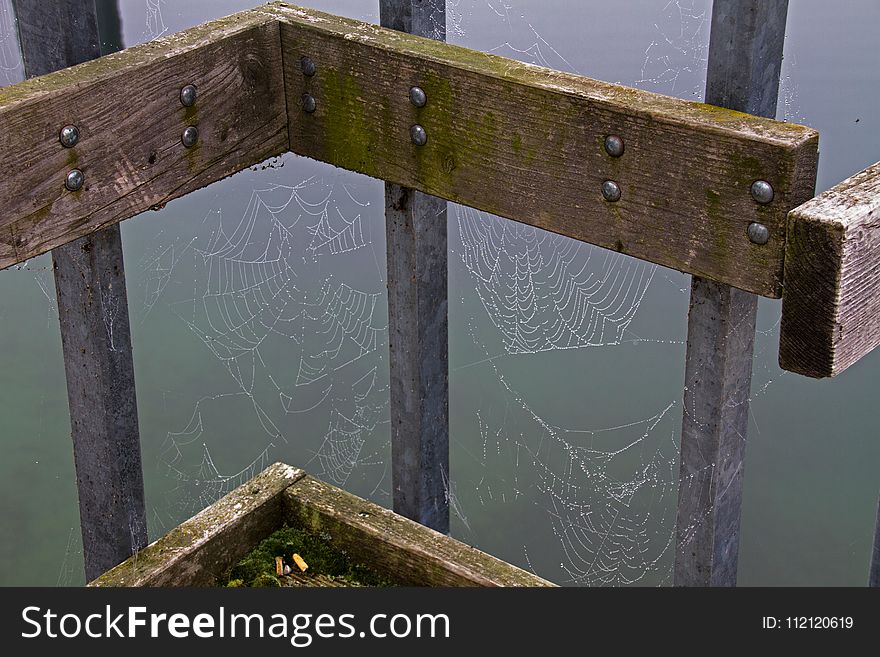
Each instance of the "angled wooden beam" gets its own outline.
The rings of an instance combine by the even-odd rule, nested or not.
[[[737,574],[743,468],[748,422],[757,301],[755,294],[695,275],[692,280],[689,308],[674,570],[673,579],[676,586],[735,586]],[[713,0],[706,94],[706,102],[771,117],[775,115],[788,4],[787,0]],[[811,193],[812,182],[800,192]]]
[[[218,576],[233,566],[264,538],[284,525],[286,506],[283,494],[288,487],[307,475],[303,470],[281,463],[275,463],[213,504],[179,525],[143,550],[135,557],[120,564],[89,583],[92,587],[177,586],[217,586]]]
[[[552,583],[423,525],[403,520],[399,515],[307,475],[287,488],[283,494],[287,522],[318,534],[330,534],[334,545],[361,559],[377,572],[405,585],[418,586],[552,587]]]
[[[277,20],[258,10],[215,21],[71,68],[0,89],[0,165],[5,173],[0,182],[0,268],[5,268],[188,193],[288,149],[287,127]],[[77,126],[80,139],[73,148],[63,148],[58,135],[65,125]],[[83,186],[75,192],[65,188],[67,174],[75,168],[83,173]],[[197,88],[197,101],[188,107],[180,103],[181,88],[191,84]],[[182,144],[182,134],[187,127],[197,127],[199,140],[189,149]]]
[[[385,199],[390,371],[390,403],[392,446],[392,497],[394,511],[442,533],[449,533],[449,442],[447,205],[446,201],[400,185],[385,182]],[[380,0],[380,22],[385,27],[443,41],[445,37],[446,0]],[[417,125],[421,109],[413,106],[412,123]]]
[[[307,52],[316,65],[315,76],[292,75],[288,66],[287,86],[291,151],[643,259],[771,297],[781,295],[786,212],[812,196],[816,172],[817,134],[811,129],[571,75],[307,9],[272,4],[263,10],[282,21],[282,47],[289,64]],[[749,191],[756,180],[770,181],[776,194],[766,206],[754,201]],[[746,235],[752,221],[766,225],[770,237],[766,244],[753,244]],[[407,94],[413,85],[423,88],[430,102],[417,112]],[[613,134],[623,139],[623,154],[615,158],[605,149],[605,138]],[[618,183],[620,200],[607,202],[601,192],[605,181]],[[410,140],[415,121],[425,129],[426,143],[420,147]],[[303,107],[305,93],[315,102]]]
[[[813,377],[836,376],[880,345],[880,163],[876,163],[793,210],[789,215],[780,339],[779,364],[784,369]]]
[[[0,218],[0,267],[5,267],[198,188],[288,148],[297,153],[770,297],[781,295],[786,212],[813,195],[818,135],[810,129],[566,74],[315,11],[274,4],[217,21],[72,69],[4,89],[0,94],[0,119],[6,124],[0,160],[11,174],[0,182],[0,196],[9,199]],[[283,59],[295,68],[300,52],[312,52],[317,74],[294,76],[283,89],[277,27],[280,21]],[[432,101],[418,113],[427,141],[419,147],[410,140],[414,109],[407,94],[413,84],[422,87]],[[83,140],[74,153],[57,148],[58,123],[83,122]],[[748,192],[756,179],[768,180],[776,191],[770,204],[756,204]],[[66,192],[63,177],[78,164],[87,167],[83,190]],[[186,82],[197,84],[200,100],[195,107],[182,108],[176,98]],[[181,149],[181,132],[198,117],[200,136],[197,147]],[[753,244],[746,235],[751,222],[762,222],[770,236],[766,244]],[[624,152],[616,158],[605,147],[606,136],[621,137]],[[620,200],[606,201],[602,190],[610,180],[618,185]],[[315,111],[304,111],[303,94],[311,95]],[[34,190],[32,198],[13,193],[22,188]],[[284,112],[287,93],[289,126]]]

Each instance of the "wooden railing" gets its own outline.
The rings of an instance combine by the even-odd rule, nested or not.
[[[787,2],[714,0],[706,104],[685,101],[521,63],[443,43],[444,34],[427,32],[445,18],[444,1],[381,0],[381,21],[394,30],[277,2],[1,89],[0,269],[105,230],[128,218],[287,151],[386,181],[394,509],[441,531],[448,531],[448,400],[445,199],[692,274],[675,574],[676,584],[733,585],[736,577],[741,484],[757,296],[783,299],[780,365],[809,376],[834,376],[878,345],[880,304],[875,227],[880,220],[880,168],[874,167],[813,200],[819,135],[811,128],[774,121]],[[105,340],[76,356],[61,314],[71,411],[112,414],[118,390],[77,397],[73,359],[87,360],[97,369],[111,357]],[[86,465],[77,460],[84,536],[103,520],[87,517],[84,500],[97,507],[110,502],[86,495],[85,467],[101,468],[101,456]],[[106,429],[105,458],[122,458],[140,474],[135,405],[133,445],[123,458]],[[117,563],[119,554],[88,560],[94,537],[84,541],[89,579]],[[129,530],[131,516],[103,528],[100,541]],[[132,470],[119,468],[105,484],[111,492]],[[16,0],[19,16],[36,10],[34,0]],[[119,248],[116,286],[125,285]],[[87,259],[76,266],[95,272],[101,265]],[[141,539],[123,545],[129,552],[143,546]]]

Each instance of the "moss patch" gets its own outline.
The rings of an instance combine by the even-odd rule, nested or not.
[[[344,552],[337,549],[327,541],[311,533],[296,527],[284,527],[263,540],[254,550],[235,565],[224,578],[225,587],[275,587],[283,585],[275,573],[275,557],[282,556],[285,564],[299,571],[292,559],[292,554],[297,552],[309,565],[306,575],[324,575],[354,586],[372,586],[377,587],[394,586],[395,583],[379,576],[365,566],[352,562]]]

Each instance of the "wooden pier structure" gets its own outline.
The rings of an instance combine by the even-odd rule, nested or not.
[[[380,0],[380,26],[281,3],[265,5],[118,52],[102,52],[95,0],[56,3],[14,0],[27,80],[0,90],[0,269],[53,251],[80,501],[87,579],[92,580],[147,544],[136,402],[119,222],[287,151],[386,181],[393,498],[395,511],[445,534],[449,528],[447,200],[691,274],[674,578],[676,586],[735,586],[743,471],[758,296],[783,300],[779,365],[807,377],[834,377],[880,344],[880,162],[814,198],[819,135],[811,128],[774,120],[788,0],[713,0],[706,103],[686,101],[523,63],[445,43],[445,0]],[[874,550],[871,582],[880,584],[880,544]],[[104,322],[108,306],[115,308],[112,332]]]

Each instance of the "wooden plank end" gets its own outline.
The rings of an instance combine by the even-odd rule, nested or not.
[[[783,369],[816,378],[837,376],[880,344],[880,163],[876,163],[800,206],[789,213],[784,272],[784,285],[780,341],[779,364]]]

